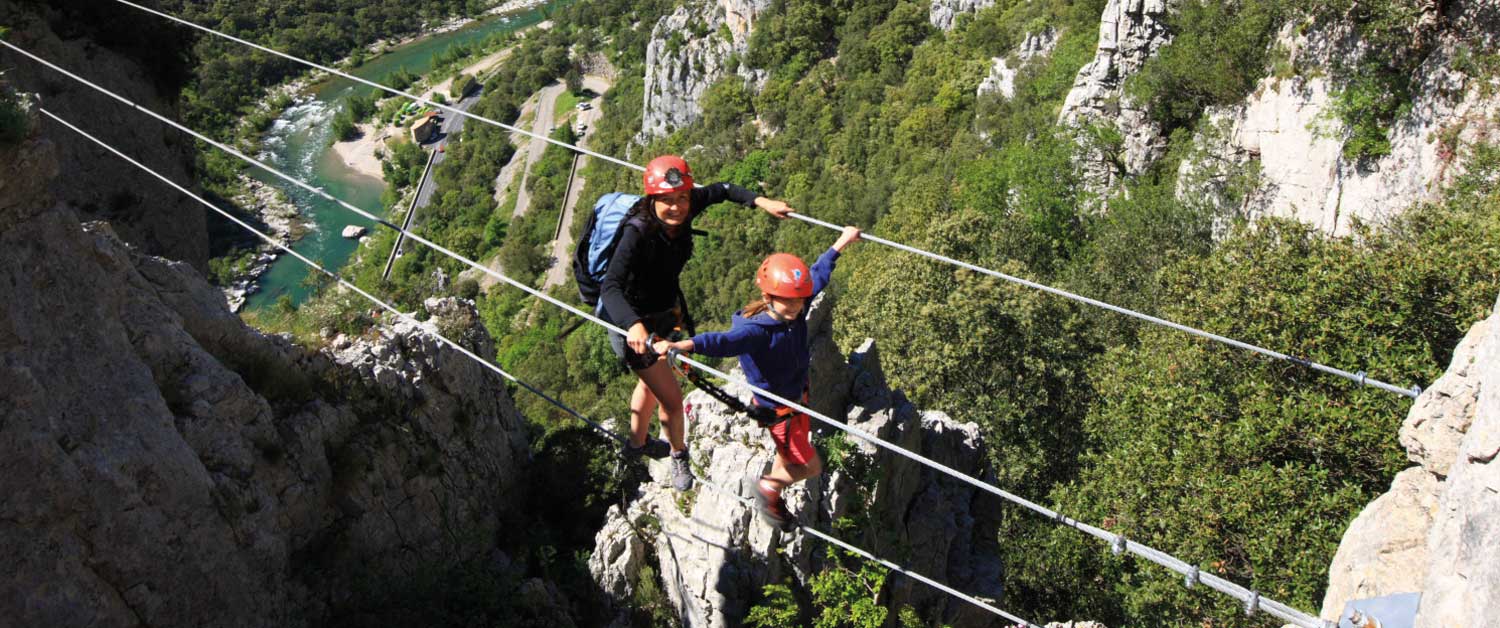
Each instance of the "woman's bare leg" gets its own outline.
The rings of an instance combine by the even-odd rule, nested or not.
[[[684,436],[683,397],[681,389],[674,373],[664,359],[645,369],[636,372],[654,402],[659,402],[662,423],[673,452],[679,452],[687,449]],[[634,402],[632,408],[632,426],[634,430],[636,417]],[[643,424],[650,415],[642,413]]]
[[[630,443],[631,447],[638,448],[644,446],[647,440],[650,418],[659,403],[643,379],[637,382],[632,395],[630,405],[630,418],[631,430]],[[639,377],[641,372],[636,372]]]

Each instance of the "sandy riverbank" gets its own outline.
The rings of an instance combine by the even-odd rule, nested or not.
[[[358,125],[361,137],[349,142],[335,142],[332,149],[342,162],[356,173],[378,179],[384,179],[380,155],[388,153],[387,141],[402,136],[403,129],[395,126],[377,126],[373,124],[365,123]],[[489,72],[507,59],[513,51],[512,46],[486,56],[462,69],[460,73],[477,77]],[[447,98],[452,82],[452,76],[419,95],[430,101],[435,93],[443,93]]]
[[[358,124],[360,138],[349,142],[335,142],[331,148],[344,165],[359,174],[380,180],[384,179],[381,156],[388,152],[387,141],[393,137],[400,137],[400,129],[396,127],[384,126],[378,128],[372,124]]]

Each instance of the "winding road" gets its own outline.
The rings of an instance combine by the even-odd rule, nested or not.
[[[468,117],[450,114],[443,122],[437,140],[426,145],[431,152],[427,165],[413,201],[404,218],[402,227],[403,231],[409,230],[419,209],[426,207],[431,201],[436,189],[436,183],[432,175],[435,170],[447,157],[444,147],[451,136],[462,131]],[[382,279],[388,279],[395,260],[401,253],[406,233],[400,233],[389,255],[383,271]],[[479,99],[482,92],[481,88],[452,106],[456,109],[467,112]]]
[[[497,176],[495,185],[497,205],[502,206],[511,190],[516,189],[517,201],[512,217],[522,217],[529,208],[530,198],[525,183],[532,165],[540,159],[549,143],[544,140],[512,132],[512,142],[521,147]],[[543,288],[559,285],[566,280],[572,266],[566,260],[571,237],[568,228],[571,224],[574,207],[585,183],[583,178],[575,176],[568,191],[568,201],[562,211],[551,247],[551,256],[554,261],[543,281]],[[554,114],[556,100],[566,87],[559,81],[544,88],[524,104],[519,117],[523,117],[529,112],[535,112],[529,132],[546,138],[556,124]],[[613,86],[606,78],[595,75],[584,75],[583,86],[598,95],[590,101],[592,108],[578,113],[576,123],[588,126],[576,145],[586,148],[601,114],[600,108],[601,96]],[[491,276],[485,275],[478,278],[482,288],[487,290],[498,282]],[[487,267],[494,272],[503,273],[498,255],[487,261]],[[580,156],[575,171],[581,172],[587,162],[587,156]]]

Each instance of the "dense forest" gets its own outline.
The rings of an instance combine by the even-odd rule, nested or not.
[[[1077,174],[1078,145],[1090,140],[1056,125],[1057,113],[1078,69],[1092,57],[1103,2],[1000,2],[945,34],[930,27],[922,1],[779,2],[760,17],[746,61],[770,74],[759,91],[733,76],[712,87],[699,122],[645,148],[631,144],[640,119],[641,72],[626,65],[594,144],[606,153],[636,157],[682,151],[705,180],[722,179],[761,189],[825,220],[863,225],[887,237],[1246,340],[1402,382],[1429,382],[1441,372],[1457,339],[1487,308],[1500,284],[1494,240],[1500,236],[1500,210],[1486,180],[1500,164],[1492,155],[1477,155],[1469,177],[1438,204],[1414,208],[1397,222],[1334,238],[1284,220],[1239,225],[1217,205],[1176,195],[1179,162],[1191,155],[1204,108],[1242,100],[1260,77],[1286,71],[1271,44],[1282,24],[1350,21],[1388,63],[1340,66],[1339,114],[1353,131],[1344,151],[1355,158],[1383,155],[1389,125],[1410,99],[1410,76],[1426,45],[1403,35],[1406,2],[1188,2],[1172,19],[1177,38],[1126,86],[1168,130],[1168,157],[1103,198],[1092,198]],[[1408,404],[1401,398],[1217,346],[894,251],[868,247],[851,254],[834,281],[842,297],[836,325],[846,349],[868,336],[904,350],[887,354],[893,380],[922,404],[980,424],[987,432],[1000,485],[1156,546],[1302,608],[1319,607],[1327,566],[1347,522],[1405,463],[1394,434]],[[1113,625],[1269,625],[1229,600],[1182,588],[1166,571],[1109,555],[1089,539],[1023,512],[1006,512],[1007,605],[1029,617],[1097,619]],[[504,364],[596,416],[620,416],[626,391],[598,332],[588,325],[556,344],[568,317],[504,291],[483,300]],[[718,328],[752,294],[751,273],[763,254],[779,249],[811,256],[833,241],[834,233],[726,207],[711,212],[683,285],[705,327]],[[1061,35],[1052,56],[1023,70],[1014,100],[978,99],[973,92],[992,57],[1008,54],[1027,33],[1051,27]],[[637,185],[634,172],[598,163],[589,168],[584,200]],[[1255,184],[1254,172],[1233,172],[1230,195]],[[536,402],[529,417],[551,412]]]
[[[1118,152],[1120,138],[1102,130],[1059,128],[1057,114],[1077,72],[1093,57],[1104,0],[1001,0],[944,33],[928,24],[927,3],[910,0],[777,0],[758,18],[745,63],[767,74],[759,87],[733,74],[710,88],[698,123],[640,146],[645,47],[653,25],[675,2],[583,1],[556,12],[554,29],[523,37],[511,62],[487,82],[476,113],[512,123],[529,95],[574,70],[581,54],[605,53],[620,71],[591,146],[638,163],[664,151],[686,154],[702,181],[729,180],[784,200],[814,216],[1212,331],[1398,382],[1430,382],[1443,370],[1457,341],[1500,292],[1500,198],[1488,182],[1500,173],[1500,153],[1475,145],[1469,173],[1438,202],[1415,207],[1390,225],[1362,225],[1350,236],[1333,237],[1283,219],[1247,223],[1215,203],[1178,196],[1180,163],[1194,154],[1206,107],[1241,101],[1262,76],[1313,70],[1287,66],[1272,43],[1283,25],[1347,22],[1383,62],[1336,66],[1338,114],[1351,130],[1344,154],[1361,159],[1388,153],[1388,127],[1410,100],[1411,76],[1430,43],[1408,37],[1403,20],[1416,0],[1183,2],[1170,19],[1175,38],[1126,85],[1169,135],[1167,157],[1101,196],[1085,187],[1077,168],[1083,144]],[[1405,460],[1395,434],[1408,400],[955,269],[868,244],[849,253],[835,277],[837,337],[846,350],[868,336],[903,350],[885,353],[887,373],[918,403],[983,427],[999,486],[1130,536],[1303,609],[1319,607],[1329,562],[1350,517],[1385,488]],[[1007,608],[1031,618],[1096,619],[1111,625],[1269,626],[1229,600],[1184,588],[1164,570],[1112,555],[1092,540],[1013,508],[1003,514]],[[464,270],[458,263],[414,246],[388,282],[379,280],[380,260],[356,260],[347,270],[359,283],[416,311],[425,297],[455,292],[476,298],[505,368],[593,417],[624,416],[631,380],[614,361],[602,331],[588,324],[559,339],[571,318],[512,289],[440,284]],[[516,221],[493,201],[494,178],[515,149],[501,129],[470,123],[436,173],[440,193],[420,225],[423,235],[475,259],[499,256],[508,274],[534,285],[547,262],[542,252],[559,207],[570,156],[552,147],[536,169],[534,213]],[[546,468],[586,470],[538,487],[537,516],[550,523],[524,530],[536,566],[586,598],[578,557],[623,479],[611,475],[606,444],[537,398],[519,393],[517,403],[536,428],[536,460]],[[288,2],[219,3],[163,2],[165,7],[316,61],[344,58],[355,48],[473,6],[452,0],[419,5],[338,1],[300,10]],[[813,256],[834,240],[833,232],[725,205],[708,213],[683,286],[702,328],[719,330],[752,294],[753,269],[772,250]],[[293,71],[273,61],[201,39],[193,53],[205,62],[186,95],[189,116],[208,126],[227,126],[256,94]],[[325,326],[353,333],[369,325],[368,308],[350,295],[327,290],[298,311],[263,323],[313,341]],[[1027,34],[1055,29],[1056,50],[1022,70],[1013,99],[974,95],[994,56],[1007,56]],[[593,160],[580,207],[609,191],[637,189],[639,173]],[[461,607],[484,582],[413,590],[385,603]],[[795,620],[798,600],[772,586],[750,620],[765,627]],[[388,165],[389,205],[411,181],[417,155],[395,155]],[[883,576],[854,569],[820,575],[860,592]],[[1232,197],[1256,185],[1250,170],[1222,173]],[[661,598],[636,600],[642,626],[662,618]],[[833,613],[822,626],[849,626],[865,615]],[[391,233],[378,232],[372,250],[389,249]],[[474,611],[494,620],[508,611],[491,606]],[[847,596],[823,601],[832,608],[859,602]],[[918,608],[901,622],[921,625]],[[554,292],[572,300],[573,285]]]

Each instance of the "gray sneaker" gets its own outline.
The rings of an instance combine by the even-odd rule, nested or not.
[[[680,491],[687,491],[693,487],[694,481],[690,465],[688,450],[671,453],[671,465],[672,483],[675,490]]]
[[[670,453],[670,446],[665,440],[652,438],[647,440],[645,444],[638,448],[631,446],[628,440],[622,447],[622,454],[628,459],[636,459],[643,456],[658,460],[668,457]]]

